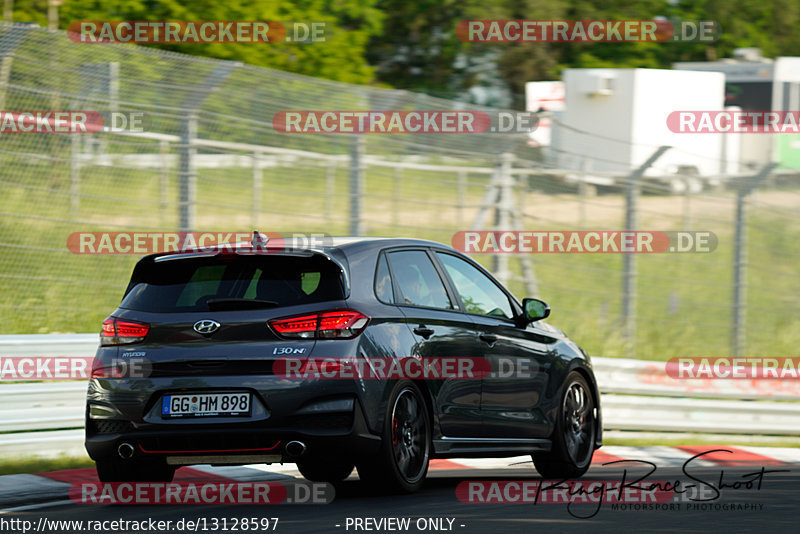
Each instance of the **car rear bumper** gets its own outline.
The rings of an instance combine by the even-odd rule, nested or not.
[[[92,459],[118,458],[120,446],[124,444],[133,446],[132,459],[156,459],[184,465],[203,463],[218,463],[233,464],[279,462],[295,462],[303,458],[319,455],[337,455],[351,457],[376,454],[380,446],[380,437],[369,432],[360,403],[356,401],[348,424],[325,428],[312,424],[270,428],[251,423],[172,427],[154,428],[152,424],[136,428],[128,424],[126,431],[91,433],[92,425],[96,427],[97,421],[87,421],[86,450]],[[298,448],[287,450],[287,444],[294,441],[302,443],[306,449],[300,454],[296,454]]]

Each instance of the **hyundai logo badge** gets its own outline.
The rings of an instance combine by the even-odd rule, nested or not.
[[[208,335],[212,334],[218,330],[221,324],[213,320],[205,320],[201,320],[197,322],[193,325],[193,329],[197,332],[203,335]]]

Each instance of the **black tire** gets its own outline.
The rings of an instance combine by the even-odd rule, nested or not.
[[[162,462],[150,461],[125,460],[110,458],[96,461],[96,468],[99,480],[102,482],[171,482],[177,469]]]
[[[339,483],[344,480],[351,474],[355,467],[353,462],[331,458],[312,458],[306,460],[297,462],[297,467],[303,477],[312,482],[327,482],[333,484]]]
[[[595,447],[596,424],[595,419],[595,405],[592,391],[583,376],[577,372],[571,372],[567,378],[552,439],[552,448],[550,452],[539,452],[532,455],[535,468],[546,479],[557,479],[577,478],[583,475],[590,466]]]
[[[429,464],[431,441],[431,424],[424,398],[419,388],[411,381],[404,380],[398,382],[393,388],[388,401],[384,421],[380,451],[375,457],[357,461],[358,477],[373,489],[392,493],[411,493],[417,491],[424,483]]]

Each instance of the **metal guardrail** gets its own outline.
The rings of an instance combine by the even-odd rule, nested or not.
[[[99,343],[99,334],[42,334],[20,335],[0,335],[0,357],[48,356],[81,357],[94,356]]]
[[[85,400],[87,387],[84,381],[61,382],[26,384],[0,384],[0,433],[27,431],[36,431],[60,429],[80,428],[84,427]],[[4,436],[0,435],[0,444]]]
[[[776,379],[678,379],[667,376],[665,362],[649,361],[621,358],[592,357],[594,371],[602,393],[624,395],[642,395],[650,397],[679,397],[745,400],[800,401],[800,380]]]
[[[800,380],[677,380],[666,375],[664,362],[595,357],[593,361],[596,376],[601,389],[605,430],[800,436]],[[0,451],[4,456],[22,454],[53,455],[82,453],[86,383],[82,381],[14,383],[0,384]],[[85,357],[94,353],[97,346],[97,334],[77,334],[73,335],[28,335],[0,336],[0,357],[49,356]]]

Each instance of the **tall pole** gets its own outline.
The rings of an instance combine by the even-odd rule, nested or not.
[[[335,179],[336,167],[334,162],[329,162],[326,169],[326,180],[325,191],[326,191],[324,208],[325,214],[325,220],[328,225],[332,224],[332,214],[334,209],[335,191]]]
[[[10,79],[12,62],[14,58],[10,55],[4,56],[0,55],[0,109],[5,109],[6,101],[6,96],[8,92],[8,83]]]
[[[170,164],[169,157],[169,142],[162,139],[159,143],[159,158],[160,162],[159,179],[159,222],[161,227],[166,226],[168,201],[167,200]]]
[[[540,297],[538,281],[534,269],[532,258],[529,254],[520,255],[520,261],[523,281],[527,291],[527,296],[532,297]],[[524,226],[522,219],[522,215],[524,212],[524,197],[517,207],[515,202],[516,209],[511,214],[513,226],[516,231],[522,231]]]
[[[181,231],[191,231],[195,226],[197,177],[195,168],[196,146],[196,140],[198,132],[198,113],[205,101],[223,82],[233,70],[242,64],[237,62],[226,61],[217,63],[213,70],[207,74],[202,82],[194,84],[193,88],[179,106],[183,113],[180,126],[179,163],[177,176],[179,193],[179,226]]]
[[[743,182],[737,189],[735,218],[733,292],[731,340],[731,352],[733,357],[742,356],[746,345],[746,328],[747,284],[746,280],[747,276],[747,253],[746,249],[747,237],[747,208],[746,197],[767,178],[776,164],[772,163],[764,167],[759,173]]]
[[[62,5],[62,0],[48,0],[48,30],[57,30],[59,22],[59,16],[58,7]]]
[[[253,160],[252,165],[252,188],[251,211],[251,225],[254,230],[259,228],[259,219],[262,208],[263,184],[263,173],[261,161],[261,154],[255,151],[252,155]]]
[[[69,170],[70,182],[70,212],[73,219],[78,221],[80,204],[80,135],[72,135],[70,145],[70,166]]]
[[[733,358],[741,355],[746,342],[745,331],[743,327],[746,315],[744,308],[746,301],[746,207],[745,199],[746,195],[744,189],[738,189],[736,197],[735,230],[734,243],[734,269],[731,342],[731,350]]]
[[[511,169],[514,155],[510,153],[502,153],[497,164],[497,171],[499,194],[495,209],[495,213],[494,230],[507,231],[512,229],[511,217],[514,208],[512,196],[513,192],[512,190],[514,183],[511,174]],[[493,271],[498,280],[505,285],[509,283],[511,276],[508,264],[508,256],[505,254],[493,254]]]
[[[364,231],[362,210],[363,206],[364,182],[364,139],[362,135],[354,135],[352,141],[350,159],[350,220],[349,231],[351,236],[362,236]]]
[[[636,253],[624,253],[623,258],[623,293],[622,310],[623,332],[627,355],[630,357],[634,355],[636,330],[636,288],[637,280]],[[645,171],[671,147],[661,146],[638,168],[627,177],[625,187],[626,204],[625,225],[625,232],[637,231],[638,226],[638,201],[641,190],[641,179]]]
[[[196,150],[195,141],[197,130],[197,116],[190,114],[182,119],[181,130],[181,138],[179,148],[179,168],[178,172],[179,190],[179,226],[181,231],[191,231],[195,223],[196,178],[195,161]]]
[[[393,226],[397,226],[399,222],[400,199],[401,195],[401,184],[403,168],[399,165],[394,168],[393,175],[392,200],[392,213],[391,218]]]

